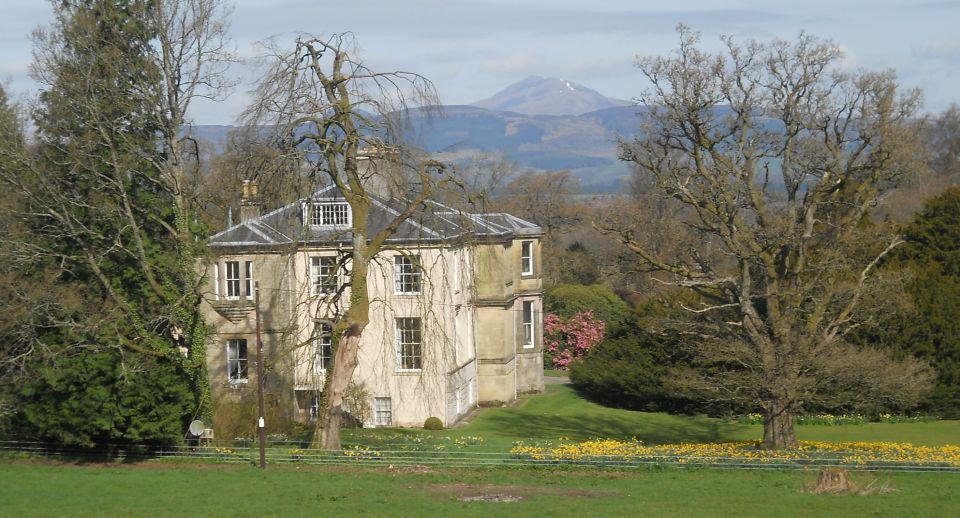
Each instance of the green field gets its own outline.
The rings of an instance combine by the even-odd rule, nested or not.
[[[126,464],[57,464],[8,459],[0,463],[0,516],[182,516],[186,515],[277,516],[335,515],[342,516],[421,516],[430,513],[447,516],[678,516],[951,516],[960,508],[960,473],[852,473],[853,481],[871,490],[868,495],[823,495],[810,493],[817,471],[733,470],[667,467],[612,470],[531,467],[527,468],[443,468],[431,467],[272,465],[264,473],[246,463],[231,465],[168,460]],[[462,428],[437,432],[414,430],[352,430],[346,436],[352,441],[408,434],[443,439],[462,437],[483,438],[470,449],[507,452],[515,441],[604,438],[629,439],[634,437],[649,443],[706,442],[760,438],[761,427],[714,419],[609,409],[584,400],[568,386],[554,385],[544,395],[528,396],[515,408],[484,409]],[[880,440],[932,445],[960,442],[960,421],[797,427],[800,439],[840,441]],[[464,501],[480,497],[489,501]]]
[[[549,385],[545,395],[528,396],[517,408],[498,408],[484,409],[468,425],[442,433],[455,436],[479,436],[484,438],[486,448],[506,452],[515,441],[536,439],[553,440],[564,437],[576,440],[603,438],[626,440],[634,437],[646,443],[659,444],[686,442],[713,442],[758,439],[762,439],[762,426],[745,424],[702,416],[694,417],[632,411],[604,407],[586,400],[568,385]],[[947,444],[960,444],[960,421],[930,421],[907,423],[870,423],[859,425],[818,426],[808,425],[796,427],[798,438],[802,440],[907,442],[919,445],[937,446]]]
[[[496,408],[483,410],[478,418],[461,429],[462,433],[486,437],[491,444],[504,444],[519,440],[568,438],[577,440],[597,438],[628,439],[635,437],[648,443],[705,442],[756,438],[759,427],[744,425],[703,417],[675,416],[663,413],[651,413],[609,408],[590,402],[579,396],[569,385],[548,385],[546,395],[529,397],[517,408]]]
[[[960,508],[960,475],[923,473],[875,475],[855,472],[853,479],[891,492],[868,495],[817,495],[804,490],[816,479],[813,472],[693,470],[669,469],[620,472],[611,471],[433,469],[422,473],[385,468],[273,466],[263,472],[249,466],[145,464],[124,466],[0,463],[0,497],[3,516],[373,516],[681,516],[951,516]],[[469,497],[521,498],[517,501],[462,501]]]
[[[545,394],[524,396],[518,405],[511,407],[482,409],[465,424],[453,429],[432,433],[421,430],[381,429],[344,430],[344,443],[363,443],[378,436],[417,435],[427,434],[437,437],[480,437],[484,442],[474,450],[506,452],[518,441],[553,440],[563,437],[576,440],[603,438],[627,440],[635,437],[647,443],[712,442],[760,438],[762,427],[703,417],[675,416],[663,413],[651,413],[609,408],[588,401],[580,396],[568,385],[547,385]]]

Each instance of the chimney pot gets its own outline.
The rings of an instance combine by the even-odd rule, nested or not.
[[[242,197],[240,211],[240,223],[259,218],[261,214],[262,205],[259,196],[257,180],[242,180]]]

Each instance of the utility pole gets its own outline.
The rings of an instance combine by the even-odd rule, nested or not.
[[[258,425],[259,458],[261,470],[266,468],[265,452],[264,385],[263,363],[262,350],[263,346],[261,336],[260,313],[260,298],[259,281],[255,281],[255,308],[256,332],[257,354],[257,389],[259,416]]]

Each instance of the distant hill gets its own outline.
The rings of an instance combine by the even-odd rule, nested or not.
[[[532,76],[508,86],[490,98],[472,103],[473,106],[496,111],[504,111],[530,115],[578,115],[608,108],[631,105],[628,101],[610,98],[584,86],[563,79]]]
[[[234,129],[234,126],[220,125],[195,125],[190,128],[190,132],[193,137],[208,144],[212,145],[213,149],[218,153],[222,151],[226,145],[229,132]]]
[[[614,192],[620,189],[620,179],[628,175],[629,169],[618,157],[617,137],[631,138],[639,126],[636,106],[616,107],[575,116],[528,115],[511,112],[494,111],[471,106],[444,106],[442,116],[427,117],[423,111],[415,110],[410,115],[414,134],[411,139],[414,144],[437,155],[439,159],[454,162],[467,159],[478,153],[499,153],[523,168],[550,170],[569,170],[580,179],[582,188],[591,192]]]
[[[413,144],[437,155],[438,159],[454,162],[467,160],[479,153],[497,153],[514,162],[522,169],[557,170],[569,170],[580,179],[584,192],[616,192],[621,188],[620,181],[629,171],[627,165],[618,160],[617,138],[633,136],[639,124],[637,115],[639,108],[634,106],[616,107],[575,116],[539,116],[489,110],[472,106],[444,106],[439,117],[432,109],[429,117],[425,111],[414,110],[409,114],[413,134],[409,136]],[[218,151],[223,149],[230,126],[201,126],[192,127],[192,135],[213,145]]]
[[[570,83],[570,103],[574,105],[574,99],[591,99],[603,108],[572,114],[554,115],[521,113],[514,110],[490,109],[472,105],[444,106],[437,117],[432,109],[429,117],[426,110],[412,110],[409,114],[412,126],[411,142],[442,159],[454,162],[468,160],[478,153],[497,153],[518,164],[521,169],[569,170],[579,178],[583,192],[619,192],[622,188],[621,180],[629,174],[629,167],[618,159],[617,138],[632,138],[639,126],[638,114],[642,109],[625,102],[610,99],[584,87]],[[192,134],[221,150],[231,126],[194,126]],[[542,85],[557,85],[558,79],[529,78],[503,91],[528,83],[529,88],[519,89],[531,92]],[[543,95],[554,100],[560,98],[548,91]],[[591,104],[584,101],[579,106]]]

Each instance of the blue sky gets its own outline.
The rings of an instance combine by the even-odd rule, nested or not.
[[[331,2],[296,0],[235,0],[230,32],[241,57],[254,57],[260,52],[256,43],[272,36],[279,42],[292,41],[298,31],[322,35],[352,30],[357,37],[362,55],[374,69],[415,71],[434,81],[445,104],[465,104],[488,97],[507,85],[531,75],[558,77],[577,82],[612,97],[628,99],[642,91],[643,83],[633,63],[637,55],[664,54],[676,45],[675,25],[682,22],[703,33],[704,47],[719,47],[719,36],[725,34],[740,39],[794,38],[801,30],[835,42],[845,51],[845,68],[896,69],[903,85],[924,89],[927,111],[939,111],[960,100],[960,1],[931,2],[899,0],[805,0],[799,3],[752,0],[675,0],[668,2],[612,0],[366,0]],[[4,0],[0,24],[0,79],[8,82],[11,93],[28,95],[36,89],[28,74],[31,52],[30,31],[50,20],[50,4],[41,0]],[[230,124],[245,103],[255,74],[249,66],[236,68],[242,82],[226,102],[197,105],[193,117],[200,124]]]

